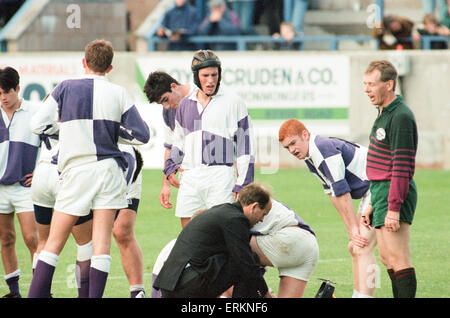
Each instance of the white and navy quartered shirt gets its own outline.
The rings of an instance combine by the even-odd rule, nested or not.
[[[72,167],[113,157],[124,171],[127,167],[127,162],[123,154],[119,149],[117,143],[140,145],[147,143],[150,137],[149,128],[140,115],[137,109],[124,88],[108,81],[105,76],[90,75],[80,79],[65,80],[56,86],[41,108],[32,119],[31,123],[33,132],[39,135],[59,135],[58,171],[61,172]]]
[[[24,176],[33,172],[39,152],[41,142],[40,138],[31,131],[30,126],[30,119],[39,109],[41,105],[32,103],[28,101],[22,100],[21,105],[14,113],[10,121],[4,109],[0,107],[1,112],[0,123],[0,184],[5,185],[10,185],[19,182],[24,186],[23,182],[26,180]]]
[[[350,192],[352,199],[359,199],[368,191],[370,183],[366,174],[366,161],[368,149],[360,145],[337,138],[331,137],[324,137],[311,134],[309,144],[309,157],[304,159],[310,171],[317,176],[322,183],[325,193],[334,196],[339,196]]]
[[[254,178],[255,146],[253,131],[250,118],[245,103],[238,95],[219,89],[218,93],[214,95],[205,108],[197,101],[196,91],[182,99],[178,106],[175,119],[174,138],[170,155],[165,164],[164,172],[167,177],[181,166],[183,170],[187,170],[202,166],[212,166],[223,165],[231,167],[237,162],[238,178],[232,192],[239,192],[242,187],[252,182]]]
[[[268,214],[264,217],[263,221],[257,223],[251,228],[250,232],[254,235],[267,235],[278,231],[288,226],[298,226],[303,229],[308,231],[314,235],[315,234],[311,227],[306,223],[290,208],[281,202],[275,199],[271,199],[272,207]]]

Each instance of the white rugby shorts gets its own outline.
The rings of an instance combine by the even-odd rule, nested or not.
[[[49,208],[53,208],[55,204],[59,176],[57,166],[48,162],[40,161],[33,173],[33,179],[31,189],[31,197],[34,204],[40,206]]]
[[[58,191],[54,210],[56,211],[78,216],[84,216],[89,214],[91,207],[93,210],[100,209],[120,209],[128,207],[126,198],[127,188],[123,172],[115,160],[110,158],[73,167],[63,172],[59,178]]]
[[[279,271],[279,276],[286,276],[295,278],[304,281],[308,281],[318,263],[319,255],[319,249],[316,238],[312,233],[297,226],[288,226],[268,235],[255,236],[256,242],[262,252]]]
[[[182,218],[190,218],[197,210],[208,209],[216,205],[224,203],[230,203],[234,202],[234,197],[232,191],[236,181],[235,166],[230,167],[221,165],[222,166],[203,166],[183,171],[180,177],[180,187],[178,191],[176,206],[175,216]]]
[[[127,186],[127,194],[126,198],[129,199],[139,199],[141,198],[142,186],[142,170],[137,177],[135,181]]]
[[[31,191],[30,187],[23,187],[20,183],[16,183],[11,185],[0,185],[0,214],[9,214],[14,212],[18,213],[27,212],[34,212],[33,203],[31,197]]]

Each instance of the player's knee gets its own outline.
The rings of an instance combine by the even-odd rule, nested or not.
[[[370,245],[368,245],[364,247],[355,246],[352,242],[349,242],[348,247],[348,249],[352,257],[362,257],[367,256],[373,253],[373,247]]]
[[[133,232],[126,227],[114,227],[113,231],[113,235],[117,243],[117,244],[121,245],[121,244],[125,245],[129,243],[133,238]]]
[[[23,235],[24,242],[28,249],[32,250],[36,250],[38,245],[38,238],[36,234],[34,233],[28,233]]]
[[[16,241],[16,235],[14,231],[10,230],[5,230],[0,233],[0,239],[2,248],[6,248],[14,246]]]

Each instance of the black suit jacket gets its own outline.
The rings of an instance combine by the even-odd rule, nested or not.
[[[155,288],[171,291],[175,290],[178,281],[188,263],[197,272],[207,279],[213,287],[215,283],[223,285],[226,280],[230,286],[237,283],[245,285],[250,290],[261,296],[265,295],[268,289],[260,269],[259,257],[251,250],[249,243],[250,235],[250,224],[239,203],[228,203],[215,206],[192,219],[181,232],[169,256],[154,283]]]

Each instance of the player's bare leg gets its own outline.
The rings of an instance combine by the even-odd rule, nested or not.
[[[19,282],[20,271],[18,267],[18,262],[16,253],[15,248],[16,234],[14,226],[14,213],[10,213],[8,214],[0,214],[0,233],[1,251],[2,261],[5,273],[5,279],[10,291],[11,292],[3,297],[20,297],[20,293]]]
[[[0,214],[0,230],[1,252],[2,258],[5,274],[9,274],[18,269],[18,265],[17,256],[15,250],[16,233],[14,226],[14,212],[9,214]]]
[[[33,261],[33,257],[37,250],[38,244],[38,235],[35,217],[34,214],[34,211],[18,213],[16,213],[21,229],[23,240],[29,251],[31,256],[31,261]]]
[[[28,298],[46,298],[50,297],[51,285],[55,268],[59,259],[59,255],[65,244],[73,226],[77,220],[79,216],[70,215],[62,212],[54,211],[51,222],[49,236],[43,250],[40,252],[31,284],[29,290]]]
[[[187,218],[181,217],[180,219],[182,228],[183,228],[188,224],[191,219],[192,218]]]
[[[134,233],[134,229],[136,218],[136,212],[130,209],[122,209],[114,223],[113,234],[121,254],[122,265],[130,285],[133,290],[131,292],[133,298],[140,290],[144,290],[143,285],[144,285],[143,276],[143,257],[141,249],[137,241]]]
[[[393,291],[394,297],[415,297],[417,283],[416,280],[415,271],[412,262],[409,243],[410,239],[410,225],[404,222],[400,222],[399,230],[395,232],[389,230],[384,226],[377,230],[377,238],[380,242],[379,248],[381,253],[385,254],[390,268],[393,271],[391,279],[393,287]]]
[[[89,277],[89,298],[98,298],[102,297],[106,283],[107,277],[109,273],[111,261],[110,251],[111,241],[111,237],[116,209],[96,209],[94,211],[92,232],[93,254],[91,261],[91,265]]]
[[[377,243],[375,231],[374,229],[368,230],[364,225],[360,225],[360,234],[367,239],[368,245],[362,248],[355,246],[350,242],[349,245],[349,250],[352,256],[353,268],[354,289],[359,293],[358,297],[374,297],[375,286],[374,277],[376,280],[377,274],[377,265],[374,253],[374,249]]]
[[[285,276],[281,276],[280,279],[278,293],[278,298],[302,298],[307,284],[307,281],[302,280],[291,277]]]
[[[72,234],[76,242],[77,246],[76,275],[78,291],[78,298],[85,298],[89,297],[89,275],[92,255],[93,251],[92,244],[92,219],[81,224],[77,225],[72,228]]]

